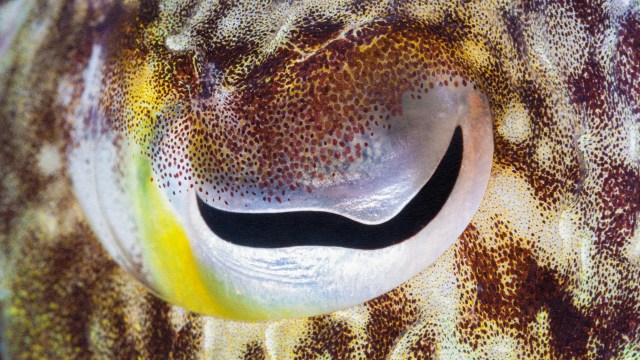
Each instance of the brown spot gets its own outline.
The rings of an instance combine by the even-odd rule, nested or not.
[[[201,348],[201,333],[195,325],[190,321],[183,325],[182,327],[175,335],[172,342],[171,355],[174,359],[191,359],[196,358]]]
[[[501,327],[514,328],[524,336],[540,311],[548,312],[552,350],[556,356],[574,358],[586,355],[590,330],[594,324],[592,319],[574,306],[570,292],[559,282],[557,273],[538,264],[529,248],[524,247],[524,239],[516,239],[505,222],[496,219],[493,237],[500,239],[499,245],[489,247],[483,244],[490,242],[482,239],[472,226],[464,233],[457,250],[458,267],[465,283],[476,285],[472,292],[462,294],[461,303],[467,306],[460,311],[465,315],[459,320],[458,329],[463,335],[464,341],[475,347],[488,340],[482,326],[487,321],[494,321]]]
[[[243,360],[266,360],[266,352],[264,348],[261,343],[257,342],[254,342],[246,344],[244,353],[243,354]]]
[[[632,101],[634,111],[636,114],[640,112],[640,82],[636,80],[640,78],[640,38],[640,20],[637,14],[629,14],[622,20],[618,34],[617,52],[615,59],[613,71],[615,75],[617,90],[620,94],[626,94]]]
[[[340,359],[353,358],[356,350],[351,347],[355,339],[355,335],[345,322],[332,319],[330,316],[320,316],[311,319],[308,327],[307,334],[295,348],[294,351],[296,359],[311,359],[323,356],[328,353],[333,359]]]
[[[419,360],[422,359],[432,359],[436,358],[437,351],[438,345],[434,329],[430,327],[426,327],[424,333],[422,333],[411,347],[409,348],[410,358]]]
[[[569,86],[572,92],[572,102],[577,105],[580,105],[592,110],[604,110],[605,102],[606,76],[594,50],[588,53],[585,65],[580,74],[569,78]]]
[[[388,356],[393,346],[401,335],[416,321],[417,312],[415,300],[409,298],[402,288],[397,289],[365,303],[369,311],[369,321],[366,328],[367,340],[367,347],[365,351],[365,358],[370,359],[383,359]]]

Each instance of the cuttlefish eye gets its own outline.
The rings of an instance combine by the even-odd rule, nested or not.
[[[97,236],[115,260],[161,298],[194,311],[235,319],[260,320],[321,314],[364,302],[395,288],[436,260],[461,234],[478,208],[488,181],[493,153],[492,124],[488,102],[464,60],[437,32],[376,23],[345,29],[337,36],[334,27],[303,29],[289,36],[303,38],[313,34],[305,49],[256,50],[246,53],[221,51],[206,41],[211,32],[165,31],[150,37],[153,26],[126,26],[94,45],[84,76],[86,80],[73,133],[74,145],[69,154],[76,192]]]

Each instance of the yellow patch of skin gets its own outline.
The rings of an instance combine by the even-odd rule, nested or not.
[[[131,99],[130,101],[131,105],[128,114],[134,121],[127,121],[130,126],[127,130],[132,133],[135,132],[140,138],[148,134],[153,128],[152,119],[155,119],[160,109],[158,105],[161,98],[157,92],[153,77],[154,73],[154,66],[153,62],[147,61],[144,65],[138,66],[134,63],[129,65],[130,68],[136,68],[134,72],[137,76],[131,80],[127,87],[127,91]],[[145,116],[151,112],[152,116]]]
[[[253,312],[250,304],[246,306],[238,306],[242,301],[226,291],[214,274],[206,274],[193,255],[187,235],[174,213],[172,206],[156,183],[149,180],[153,173],[149,158],[137,157],[130,164],[130,173],[135,175],[130,178],[129,189],[132,189],[130,197],[134,204],[134,211],[137,223],[141,225],[142,250],[145,264],[148,264],[151,280],[158,292],[168,298],[171,302],[198,312],[214,314],[224,317],[243,317],[244,312]],[[124,113],[134,120],[125,122],[130,125],[127,130],[132,133],[139,139],[151,139],[154,128],[153,119],[167,107],[163,103],[166,97],[156,91],[155,80],[155,63],[153,59],[146,59],[143,64],[127,63],[124,67],[135,76],[127,83],[126,91],[130,100]],[[140,147],[130,153],[140,153]]]
[[[154,183],[150,182],[151,167],[146,159],[140,159],[135,166],[138,172],[136,180],[138,192],[134,198],[135,212],[142,227],[141,232],[145,240],[142,245],[154,283],[159,287],[159,292],[163,294],[172,294],[173,300],[177,303],[202,312],[213,309],[218,313],[225,315],[232,316],[232,310],[212,297],[200,274],[185,233],[178,221],[172,213],[171,206]]]
[[[464,57],[474,64],[476,68],[483,68],[487,66],[490,58],[489,53],[483,44],[475,41],[466,41],[461,48],[464,52]]]
[[[197,312],[211,314],[218,316],[252,320],[262,320],[272,318],[274,311],[287,314],[286,309],[265,309],[249,299],[236,294],[219,279],[218,275],[201,265],[194,256],[187,236],[171,205],[155,182],[149,181],[152,173],[151,165],[148,159],[143,157],[136,157],[136,161],[132,161],[130,171],[137,175],[132,177],[129,188],[134,190],[130,197],[133,199],[136,221],[141,227],[142,250],[145,264],[148,264],[152,282],[157,287],[157,291],[173,303]]]

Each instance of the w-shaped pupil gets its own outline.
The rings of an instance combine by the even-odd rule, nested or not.
[[[199,211],[210,229],[220,238],[238,245],[260,248],[277,248],[295,246],[333,246],[360,249],[379,249],[399,243],[417,234],[437,215],[447,200],[453,189],[461,166],[463,150],[463,140],[461,128],[457,127],[447,150],[431,178],[408,204],[393,218],[383,223],[372,225],[364,224],[337,214],[318,211],[300,211],[277,213],[238,213],[221,210],[208,206],[202,199],[197,198]]]

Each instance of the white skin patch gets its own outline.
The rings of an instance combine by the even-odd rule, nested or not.
[[[191,40],[187,35],[183,34],[178,34],[167,37],[166,41],[166,45],[169,50],[180,52],[186,51],[192,49]]]
[[[640,162],[640,122],[630,125],[631,129],[629,132],[629,156],[631,160],[631,165],[635,164],[637,167]]]
[[[541,238],[552,238],[553,234],[546,228],[540,225],[542,221],[540,212],[537,208],[537,200],[532,195],[532,189],[523,178],[510,168],[495,167],[484,198],[484,206],[475,215],[472,221],[477,227],[481,233],[486,234],[487,239],[495,239],[490,235],[494,232],[491,227],[491,217],[496,213],[500,214],[515,213],[521,214],[517,217],[510,220],[509,225],[517,237],[525,237],[528,233],[532,232],[536,234]],[[545,242],[546,246],[554,242]],[[555,249],[549,249],[551,253]]]
[[[636,263],[640,263],[640,221],[635,226],[633,235],[629,241],[628,245],[626,247],[626,256],[632,261]]]
[[[186,311],[180,307],[176,306],[172,306],[169,312],[169,319],[174,329],[180,330],[188,323],[189,319],[188,319]]]
[[[49,238],[54,238],[54,236],[58,231],[58,220],[55,215],[51,213],[49,208],[46,207],[37,211],[36,211],[33,217],[33,221],[37,224],[39,229]]]
[[[287,358],[292,358],[295,346],[298,339],[304,338],[307,332],[307,328],[304,322],[300,322],[292,320],[284,320],[271,323],[267,326],[265,334],[265,343],[267,351],[274,359]]]
[[[50,145],[45,145],[41,147],[39,152],[37,156],[37,166],[39,170],[42,174],[46,176],[50,176],[60,171],[62,166],[62,161],[60,152],[56,146]]]
[[[509,105],[505,112],[498,128],[499,133],[509,141],[517,144],[522,142],[531,136],[531,123],[529,113],[520,102],[514,102]]]

